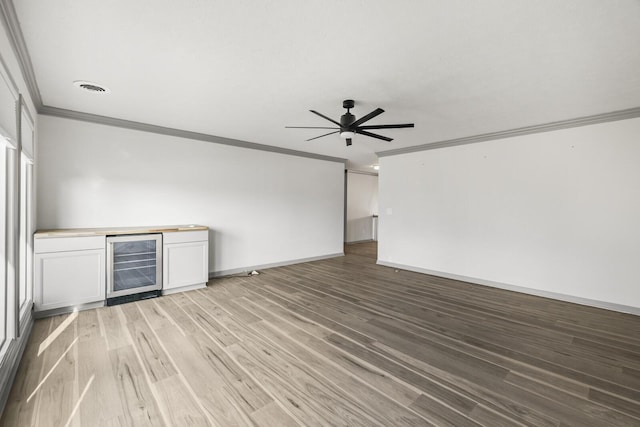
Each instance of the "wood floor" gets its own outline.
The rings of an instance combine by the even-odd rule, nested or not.
[[[585,307],[378,266],[371,257],[372,248],[352,247],[348,256],[262,271],[262,275],[212,280],[206,289],[36,321],[1,422],[5,426],[234,425],[285,426],[306,425],[393,426],[416,425],[459,426],[640,426],[640,317]]]

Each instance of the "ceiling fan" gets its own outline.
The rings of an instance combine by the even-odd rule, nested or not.
[[[339,122],[332,119],[314,110],[309,111],[329,121],[339,127],[313,127],[291,126],[286,126],[286,128],[311,129],[337,129],[331,132],[305,140],[309,141],[330,135],[340,133],[340,136],[346,140],[346,146],[352,145],[352,140],[355,134],[359,134],[370,137],[387,141],[392,141],[393,139],[384,136],[369,132],[369,130],[380,129],[405,128],[410,128],[414,127],[414,123],[408,124],[369,125],[361,126],[366,122],[384,112],[382,108],[378,108],[357,120],[354,115],[350,113],[350,109],[354,107],[354,100],[343,100],[343,108],[347,109],[346,113],[342,115]]]

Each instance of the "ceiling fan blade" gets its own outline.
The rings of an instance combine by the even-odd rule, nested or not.
[[[379,115],[385,111],[381,108],[377,108],[377,109],[368,114],[364,116],[352,123],[350,127],[352,128],[358,126],[363,123]]]
[[[359,126],[360,129],[382,129],[403,128],[413,128],[415,124],[392,124],[388,125],[377,125]]]
[[[311,127],[293,126],[285,126],[285,128],[289,128],[306,129],[337,129],[339,128],[331,127]]]
[[[314,110],[308,110],[311,112],[337,125],[337,126],[341,126],[340,123],[318,112]]]
[[[393,140],[394,139],[390,138],[376,134],[362,130],[361,128],[358,128],[354,131],[359,134],[360,134],[374,138],[384,140],[389,142]]]
[[[339,130],[338,130],[322,135],[305,140],[307,141],[311,141],[316,139],[321,138],[325,136],[331,135],[339,132]]]

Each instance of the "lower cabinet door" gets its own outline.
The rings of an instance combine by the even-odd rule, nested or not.
[[[35,311],[40,311],[101,301],[105,299],[105,249],[75,251],[44,253],[35,254],[35,272],[34,307]]]
[[[208,281],[208,241],[193,242],[164,244],[163,263],[163,289],[165,290],[193,285],[203,284]]]

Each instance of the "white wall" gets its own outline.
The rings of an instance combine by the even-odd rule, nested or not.
[[[346,230],[346,242],[353,242],[364,241],[373,239],[372,216],[378,213],[378,177],[376,176],[351,172],[347,172],[347,197]]]
[[[47,116],[40,116],[38,150],[41,161],[38,165],[38,200],[37,221],[39,229],[51,228],[98,227],[197,223],[210,227],[210,272],[220,272],[342,253],[344,188],[342,163],[305,158],[185,139]]]
[[[539,294],[555,293],[570,296],[569,300],[585,299],[636,308],[640,307],[640,142],[640,118],[473,144],[380,158],[380,204],[379,263],[405,266],[418,271],[432,271],[504,287],[523,287]]]

